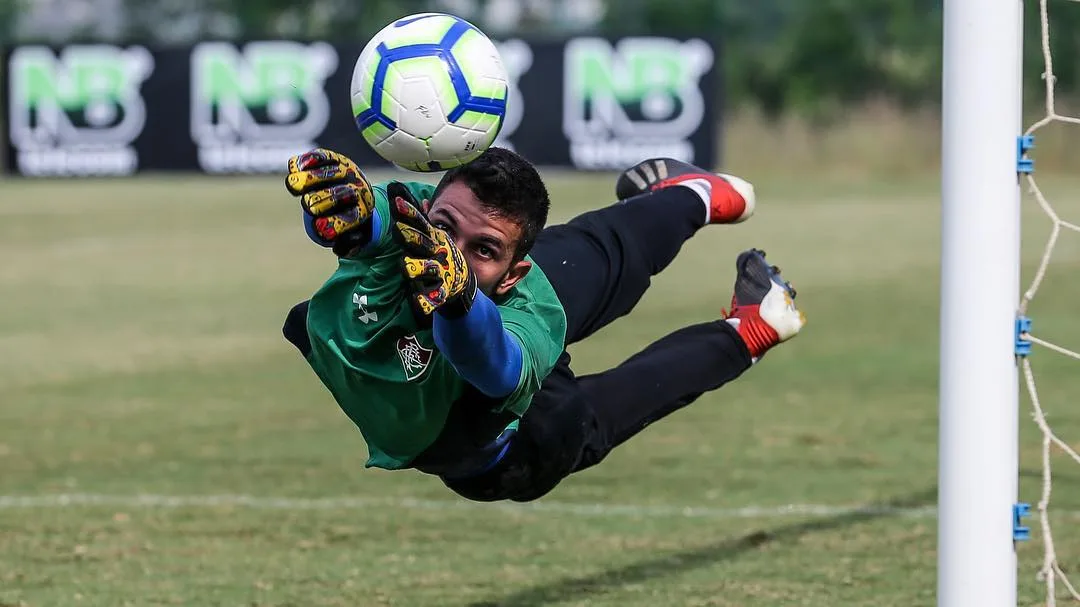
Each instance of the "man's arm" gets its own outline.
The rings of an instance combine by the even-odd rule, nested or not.
[[[410,302],[418,316],[431,315],[433,334],[436,346],[462,378],[486,395],[493,398],[508,397],[517,391],[528,367],[523,348],[526,344],[503,326],[499,308],[477,286],[476,279],[466,263],[464,256],[445,232],[432,226],[416,201],[415,191],[398,182],[390,182],[385,190],[390,210],[389,217],[393,224],[391,231],[403,249],[403,266],[410,289]]]
[[[518,339],[503,327],[498,308],[487,296],[478,291],[471,307],[465,315],[457,318],[450,318],[439,312],[434,314],[433,331],[436,345],[462,378],[489,397],[498,398],[507,396],[514,392],[520,384],[523,367],[523,351]]]
[[[377,251],[380,245],[391,240],[390,228],[391,222],[389,205],[386,189],[388,182],[373,185],[374,203],[370,219],[365,223],[355,228],[362,231],[365,244],[350,253],[349,257],[363,257]],[[416,199],[421,201],[422,207],[426,208],[434,192],[435,186],[421,182],[404,182],[403,184]],[[312,241],[321,246],[329,248],[333,246],[333,242],[320,237],[314,225],[314,218],[304,212],[305,230]]]
[[[345,156],[331,150],[317,148],[290,158],[285,183],[287,191],[298,198],[303,211],[308,217],[304,223],[309,238],[321,245],[328,246],[341,258],[353,251],[370,243],[374,235],[372,231],[372,217],[375,213],[375,198],[370,182],[356,164]]]
[[[310,240],[323,247],[332,249],[339,257],[363,256],[379,249],[379,245],[389,239],[390,210],[386,198],[386,184],[375,187],[354,162],[342,154],[321,147],[289,158],[285,185],[290,194],[299,198],[305,231]],[[433,186],[419,182],[407,182],[402,185],[424,209],[435,191]]]

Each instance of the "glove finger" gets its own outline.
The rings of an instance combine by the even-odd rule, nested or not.
[[[421,314],[429,314],[435,309],[444,304],[447,298],[447,292],[441,277],[440,269],[437,263],[429,259],[421,259],[410,257],[403,257],[403,264],[404,273],[408,282],[411,296]]]
[[[351,171],[361,174],[361,172],[358,166],[355,162],[348,157],[337,152],[320,147],[319,152],[325,155],[331,162],[345,167]]]
[[[326,241],[335,241],[343,234],[353,230],[360,226],[366,219],[361,217],[360,209],[358,206],[345,210],[337,214],[323,217],[316,217],[313,223],[314,230],[318,236]]]
[[[406,200],[411,205],[415,207],[418,206],[416,199],[406,185],[401,182],[396,180],[392,180],[387,185],[387,194],[389,199],[400,197]]]
[[[439,286],[434,288],[419,292],[418,295],[434,308],[438,308],[445,305],[447,299],[445,287]]]
[[[292,195],[301,195],[318,189],[322,189],[355,180],[356,173],[349,167],[339,164],[333,164],[326,166],[320,166],[304,171],[289,173],[286,178],[286,188]]]
[[[447,269],[448,274],[445,279],[453,290],[458,283],[465,283],[469,270],[468,263],[461,251],[451,241],[443,241],[438,244],[428,256],[438,268]]]
[[[433,314],[436,308],[437,307],[422,294],[416,294],[411,297],[414,310],[422,316],[429,316]]]
[[[323,148],[316,148],[304,153],[294,156],[289,159],[288,165],[289,173],[295,173],[336,164],[342,165],[352,169],[357,169],[355,163],[347,157],[331,150]]]
[[[406,277],[413,282],[415,287],[419,290],[426,289],[441,283],[441,269],[435,260],[406,256],[402,259]]]
[[[286,178],[286,189],[295,196],[334,184],[349,181],[366,183],[366,179],[356,164],[346,156],[324,148],[317,148],[291,158],[288,163],[289,172]]]
[[[422,230],[426,231],[430,224],[417,208],[405,198],[400,196],[395,196],[390,198],[391,202],[391,210],[395,220],[412,226]]]
[[[430,234],[432,227],[420,209],[419,204],[405,186],[399,182],[394,181],[387,185],[387,196],[390,202],[391,214],[394,220],[413,227],[422,232]]]
[[[288,173],[296,173],[308,170],[319,166],[323,166],[331,162],[328,154],[322,148],[317,148],[303,153],[290,157],[288,161]]]
[[[416,313],[420,316],[429,316],[441,305],[445,302],[444,288],[439,279],[437,264],[428,259],[409,257],[403,257],[403,271],[409,287],[409,298]]]
[[[437,244],[429,235],[401,222],[396,222],[394,228],[394,233],[397,240],[407,254],[419,257],[431,257],[435,252],[437,248]]]
[[[434,309],[440,307],[445,304],[448,298],[448,294],[444,285],[440,281],[433,284],[427,284],[423,281],[412,281],[412,291],[415,297],[425,302]]]
[[[365,219],[370,216],[374,202],[373,193],[365,181],[360,183],[347,183],[309,192],[301,197],[301,206],[305,211],[314,216],[324,216],[345,208],[357,207],[361,209],[362,218]]]

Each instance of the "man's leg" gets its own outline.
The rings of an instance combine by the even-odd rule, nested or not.
[[[306,325],[307,319],[307,314],[310,300],[305,300],[295,305],[288,313],[282,328],[282,332],[285,339],[295,346],[306,359],[311,352],[312,348]]]
[[[773,347],[796,336],[805,323],[805,317],[794,305],[795,289],[780,277],[780,270],[766,261],[764,251],[751,250],[740,254],[736,262],[737,272],[731,310],[724,319],[690,326],[671,333],[609,371],[578,378],[577,384],[596,421],[596,430],[573,471],[583,470],[601,461],[609,452],[654,422],[691,403],[703,393],[714,390],[738,377]]]
[[[768,264],[760,251],[748,251],[739,256],[733,308],[725,319],[697,324],[673,332],[607,372],[575,378],[569,367],[569,356],[565,354],[533,400],[505,457],[491,470],[474,478],[446,481],[449,487],[467,498],[483,501],[506,499],[528,502],[547,494],[567,476],[601,462],[610,451],[656,421],[694,402],[701,395],[736,379],[772,347],[797,335],[806,320],[794,306],[794,289],[780,278],[778,269]]]
[[[718,388],[742,374],[751,364],[751,357],[734,328],[723,320],[686,327],[659,340],[615,368],[599,374],[575,377],[569,366],[569,355],[565,354],[533,399],[505,456],[489,472],[462,479],[443,479],[447,486],[464,497],[477,501],[532,501],[547,494],[569,475],[597,464],[613,449],[654,422],[694,402],[701,394]]]
[[[618,366],[605,372],[579,377],[577,383],[581,398],[591,410],[589,415],[594,418],[596,427],[583,448],[581,457],[571,472],[576,472],[590,467],[602,461],[610,451],[655,422],[692,403],[703,394],[717,389],[740,376],[753,364],[750,352],[735,328],[724,320],[718,320],[689,326],[674,332],[653,343]]]
[[[735,223],[747,219],[754,210],[753,188],[743,180],[729,176],[725,179],[692,165],[666,160],[673,172],[667,180],[649,185],[632,197],[633,187],[622,186],[619,194],[627,199],[604,208],[584,213],[566,224],[549,227],[542,232],[530,254],[550,280],[567,313],[567,344],[578,342],[630,311],[643,296],[653,277],[671,263],[686,240],[708,223]]]

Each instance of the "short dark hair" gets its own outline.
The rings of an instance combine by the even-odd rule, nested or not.
[[[516,222],[521,226],[521,236],[515,247],[513,261],[520,261],[530,251],[537,237],[546,224],[550,205],[547,189],[535,167],[521,155],[502,147],[491,147],[471,162],[448,170],[440,180],[432,197],[433,202],[445,186],[458,181],[463,182],[481,202],[485,211]]]

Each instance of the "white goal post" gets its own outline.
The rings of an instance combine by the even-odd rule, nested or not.
[[[943,54],[941,268],[938,520],[938,573],[937,600],[940,607],[1015,607],[1017,603],[1017,572],[1013,520],[1018,495],[1019,372],[1016,357],[1016,324],[1020,285],[1020,180],[1018,172],[1018,138],[1022,132],[1022,0],[944,0]]]

